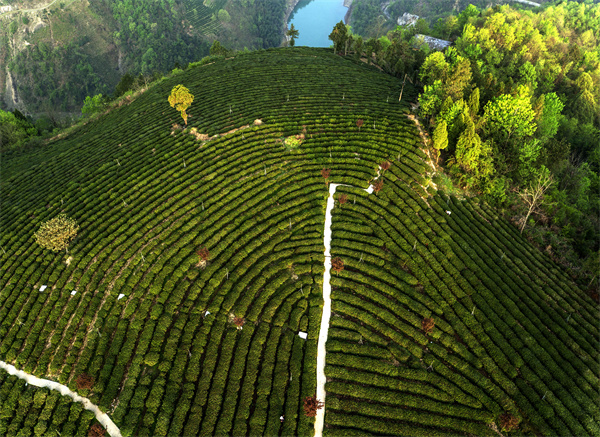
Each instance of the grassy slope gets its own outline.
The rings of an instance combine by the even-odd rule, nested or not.
[[[328,359],[327,433],[486,433],[486,424],[507,410],[524,419],[523,431],[564,434],[597,431],[598,404],[593,395],[598,382],[597,340],[593,303],[543,255],[536,252],[505,222],[484,206],[424,191],[426,166],[415,131],[396,99],[402,83],[375,70],[315,49],[283,49],[252,53],[189,70],[152,88],[132,103],[80,128],[69,136],[25,157],[3,157],[1,227],[0,358],[38,375],[54,377],[73,386],[76,375],[86,371],[98,381],[88,395],[112,416],[125,435],[268,434],[310,434],[312,422],[302,415],[302,399],[314,392],[323,258],[322,233],[327,190],[319,170],[331,168],[331,180],[365,188],[382,160],[394,161],[379,195],[370,197],[348,188],[349,202],[334,212],[333,252],[343,258],[348,266],[335,280],[332,327]],[[41,250],[31,237],[38,225],[63,210],[82,226],[68,257]],[[166,100],[171,88],[181,82],[195,95],[188,122],[201,133],[219,136],[206,144],[172,126],[182,121]],[[197,268],[195,250],[207,246],[212,256],[206,269]],[[429,339],[420,332],[421,319],[432,316],[437,325]],[[306,139],[299,148],[285,148],[282,138],[303,133]],[[231,314],[247,319],[241,332],[230,321]],[[264,124],[226,133],[258,120]],[[309,331],[308,342],[297,337],[298,330]],[[36,291],[42,283],[50,286],[46,293]],[[365,120],[360,132],[355,125],[358,118]]]

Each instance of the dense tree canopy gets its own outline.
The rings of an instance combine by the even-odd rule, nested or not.
[[[488,195],[489,199],[510,204],[511,192],[529,185],[549,168],[556,183],[549,188],[539,216],[552,217],[552,225],[558,227],[564,241],[568,241],[579,255],[585,257],[599,250],[600,209],[598,203],[588,201],[600,191],[600,25],[600,4],[564,2],[546,8],[536,13],[515,10],[508,6],[496,7],[480,11],[472,5],[442,30],[448,36],[457,35],[455,45],[444,52],[432,52],[424,62],[419,74],[423,87],[419,100],[421,113],[437,131],[441,123],[447,124],[449,146],[445,155],[451,171],[465,185]],[[439,27],[433,30],[443,36]]]

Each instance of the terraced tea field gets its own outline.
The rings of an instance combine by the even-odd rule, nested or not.
[[[205,35],[215,34],[220,28],[221,24],[217,17],[218,12],[225,4],[227,0],[184,0],[183,3],[187,11],[186,18],[199,33]]]
[[[331,316],[326,347],[324,435],[493,435],[509,413],[520,421],[516,435],[599,435],[597,305],[545,256],[529,245],[508,222],[474,199],[461,200],[436,191],[418,133],[398,97],[402,83],[395,78],[318,49],[296,48],[255,52],[191,68],[156,85],[136,99],[41,149],[2,157],[2,197],[0,251],[0,360],[41,378],[54,379],[91,400],[115,422],[122,435],[314,435],[314,419],[304,415],[303,401],[317,392],[317,350],[323,304],[325,210],[331,182],[337,184],[331,224],[331,257],[343,260],[343,270],[331,273]],[[27,393],[44,419],[27,419],[18,407],[1,414],[0,432],[14,425],[49,430],[72,436],[94,422],[86,412],[59,428],[66,407],[47,407]],[[38,246],[32,236],[41,223],[62,212],[78,221],[79,233],[67,252],[53,253]],[[175,84],[184,84],[195,96],[185,130],[179,114],[169,106],[166,98]],[[10,389],[0,389],[0,405],[22,386],[11,378]],[[91,388],[77,389],[77,379],[85,373],[93,382]],[[415,99],[415,91],[404,89],[404,102]],[[207,263],[198,262],[201,248]]]

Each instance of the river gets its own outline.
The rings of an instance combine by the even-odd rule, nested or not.
[[[328,38],[334,27],[339,21],[343,21],[346,13],[348,9],[344,5],[344,0],[300,0],[291,15],[288,21],[288,25],[294,24],[295,28],[299,31],[299,36],[296,40],[296,46],[324,47],[330,47],[333,43]]]

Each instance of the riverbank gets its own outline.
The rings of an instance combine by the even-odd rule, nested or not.
[[[297,5],[300,1],[301,0],[288,0],[288,5],[285,13],[284,22],[284,33],[289,29],[288,24],[289,18]]]

